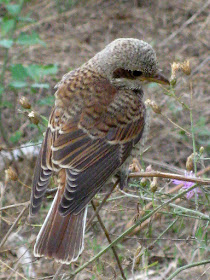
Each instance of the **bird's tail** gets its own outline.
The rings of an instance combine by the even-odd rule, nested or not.
[[[57,261],[63,263],[69,263],[76,260],[79,256],[83,250],[84,246],[84,237],[86,218],[87,211],[87,207],[80,212],[79,214],[75,215],[70,213],[66,217],[59,214],[58,207],[61,200],[64,189],[65,180],[64,176],[59,176],[60,178],[59,187],[48,214],[40,231],[38,235],[34,249],[34,254],[37,258],[43,256],[47,258],[53,258]],[[60,175],[65,175],[64,173]]]

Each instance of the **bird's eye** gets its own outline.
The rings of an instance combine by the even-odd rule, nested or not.
[[[134,77],[138,77],[142,75],[143,74],[142,71],[133,71],[133,75]]]

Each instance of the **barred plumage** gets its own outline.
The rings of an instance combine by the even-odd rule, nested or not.
[[[58,190],[47,217],[37,238],[34,251],[36,256],[43,256],[54,259],[60,262],[67,263],[76,260],[83,249],[87,205],[94,196],[117,171],[121,170],[121,187],[126,184],[127,176],[128,160],[133,149],[141,139],[145,125],[145,108],[143,100],[142,82],[153,80],[163,83],[168,83],[167,79],[158,73],[155,52],[149,44],[136,39],[117,39],[79,68],[66,74],[57,85],[55,106],[51,113],[49,123],[35,169],[31,199],[30,214],[34,215],[39,211],[41,203],[47,188],[51,174],[55,171],[59,174]]]

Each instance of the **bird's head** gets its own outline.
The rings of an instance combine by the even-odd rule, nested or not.
[[[140,88],[144,82],[153,82],[165,84],[169,84],[169,82],[161,73],[158,69],[156,56],[155,52],[151,46],[147,43],[141,40],[130,38],[121,38],[116,40],[115,40],[108,45],[100,52],[95,55],[91,61],[94,63],[100,73],[108,78],[111,82],[120,86],[131,88]]]

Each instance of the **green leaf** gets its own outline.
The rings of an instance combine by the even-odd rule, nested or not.
[[[4,91],[4,89],[3,85],[0,84],[0,97]]]
[[[15,82],[17,80],[20,81],[24,81],[28,76],[27,69],[21,64],[13,64],[10,68],[10,70],[12,74],[12,78]]]
[[[11,0],[0,0],[0,3],[5,3],[6,4],[10,3]]]
[[[1,30],[2,36],[5,36],[10,30],[14,28],[15,22],[15,20],[13,19],[4,18],[1,24]]]
[[[23,45],[29,45],[27,46],[31,45],[40,44],[44,46],[46,46],[45,42],[40,39],[38,34],[35,32],[34,32],[31,34],[21,33],[18,38],[17,41],[18,44]]]
[[[57,73],[58,71],[58,66],[55,64],[48,64],[50,65],[45,65],[42,67],[43,71],[43,75],[53,75]]]
[[[19,14],[21,10],[21,5],[17,4],[8,4],[10,5],[6,5],[6,10],[7,8],[8,13],[14,16]]]
[[[14,81],[10,83],[9,86],[13,88],[23,88],[27,86],[28,85],[27,82],[21,81]]]
[[[25,68],[27,72],[31,79],[37,82],[39,82],[41,78],[42,77],[46,75],[53,75],[57,73],[58,69],[57,65],[53,64],[47,65],[42,66],[44,65],[35,64],[31,64],[26,67]]]
[[[31,64],[30,66],[29,64],[27,68],[26,66],[26,70],[31,79],[38,82],[39,81],[42,74],[42,66],[37,64]]]
[[[20,139],[23,134],[23,132],[18,130],[9,138],[9,141],[13,143],[17,143]]]
[[[43,105],[47,106],[46,105],[52,106],[54,103],[55,99],[54,95],[50,95],[52,96],[48,96],[45,98],[39,99],[37,103],[42,106]]]
[[[4,40],[0,40],[0,46],[4,47],[5,48],[10,48],[13,44],[13,40],[9,39],[2,39]]]
[[[10,102],[5,100],[5,101],[2,102],[1,107],[12,108],[13,108],[13,104]]]
[[[35,88],[43,88],[48,89],[49,88],[49,84],[47,83],[35,83],[30,87]]]

